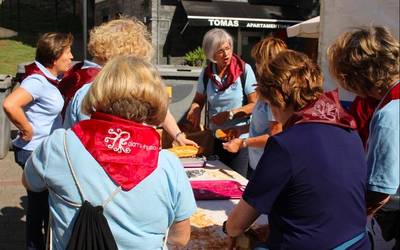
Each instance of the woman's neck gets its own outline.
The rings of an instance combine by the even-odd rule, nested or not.
[[[282,109],[280,113],[279,122],[284,125],[284,124],[288,123],[287,122],[290,118],[295,112],[293,108],[291,106],[289,107],[288,107],[284,109]]]
[[[225,73],[228,67],[228,65],[222,65],[222,66],[217,64],[216,67],[217,65],[216,70],[217,68],[217,73],[220,78],[222,78],[222,77]]]
[[[57,78],[61,73],[59,72],[54,68],[50,68],[46,67],[46,68],[53,76]]]

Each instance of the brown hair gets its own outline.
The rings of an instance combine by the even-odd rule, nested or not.
[[[145,60],[150,61],[154,51],[150,40],[150,35],[145,25],[141,22],[135,19],[131,19],[123,16],[122,18],[109,21],[93,28],[90,33],[90,37],[88,45],[88,51],[90,55],[104,62],[106,62],[119,55],[132,55]]]
[[[327,53],[330,71],[334,77],[338,80],[340,85],[347,90],[369,96],[375,91],[386,92],[389,86],[392,82],[399,74],[399,42],[390,32],[387,28],[376,26],[377,27],[361,28],[342,34],[328,49]]]
[[[107,63],[97,76],[88,93],[85,97],[82,104],[82,112],[89,115],[95,111],[106,113],[141,123],[146,123],[150,125],[159,125],[165,118],[167,111],[169,99],[164,85],[155,67],[149,63],[141,59],[131,56],[118,56]]]
[[[65,50],[71,46],[73,42],[73,38],[72,34],[68,33],[63,33],[49,32],[41,36],[37,43],[36,53],[35,60],[42,64],[43,66],[48,67],[52,67],[54,62],[62,55]]]
[[[281,108],[293,107],[294,111],[298,111],[322,94],[323,90],[322,86],[323,82],[323,77],[319,67],[308,58],[305,54],[290,50],[286,50],[279,53],[272,62],[268,64],[259,77],[259,81],[257,90],[260,96],[269,101],[271,105]]]
[[[266,68],[267,64],[270,63],[273,58],[282,51],[287,49],[287,44],[286,46],[285,42],[280,39],[272,37],[266,37],[260,41],[255,45],[253,47],[251,51],[251,55],[255,61],[256,63],[257,73],[262,72],[264,68]]]

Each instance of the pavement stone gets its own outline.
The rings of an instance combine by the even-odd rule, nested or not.
[[[0,160],[0,250],[20,250],[25,249],[25,218],[27,203],[26,191],[21,182],[22,171],[21,167],[14,162],[14,154],[10,151],[5,158]]]

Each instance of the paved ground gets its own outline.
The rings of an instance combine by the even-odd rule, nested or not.
[[[24,234],[25,230],[25,216],[27,199],[25,190],[21,183],[22,170],[14,161],[14,157],[13,152],[9,152],[5,158],[0,160],[0,250],[23,250],[24,246],[25,238]],[[376,243],[375,250],[390,250],[392,244],[388,244],[378,237],[376,237]],[[378,236],[380,234],[379,229],[375,225],[375,230]]]
[[[27,200],[26,192],[20,181],[21,180],[22,170],[14,161],[14,157],[13,152],[9,152],[5,159],[0,160],[0,250],[17,250],[24,249],[25,235],[25,215]]]

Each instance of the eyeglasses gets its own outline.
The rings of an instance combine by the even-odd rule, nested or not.
[[[231,52],[232,48],[229,46],[227,46],[223,48],[216,51],[216,54],[219,55],[223,55],[224,53],[228,54],[226,53]]]

